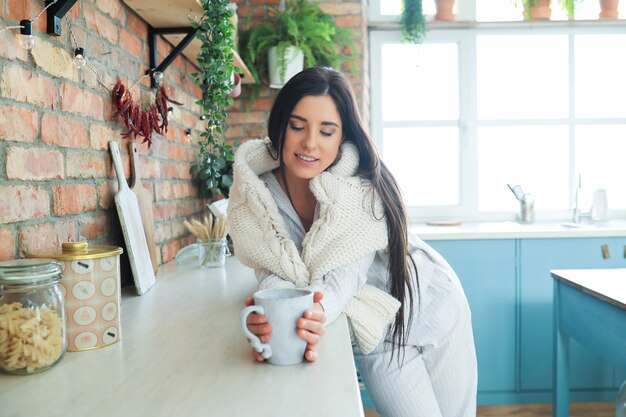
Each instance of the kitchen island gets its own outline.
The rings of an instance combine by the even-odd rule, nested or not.
[[[554,324],[555,334],[554,357],[554,384],[553,417],[567,417],[569,400],[569,368],[581,365],[569,360],[569,340],[573,338],[622,369],[626,371],[626,269],[590,270],[552,270],[551,274],[554,279]]]
[[[130,288],[124,289],[121,308],[122,325],[120,342],[100,349],[80,352],[67,352],[61,362],[51,369],[40,374],[22,376],[0,375],[0,413],[3,417],[34,416],[61,417],[138,416],[162,417],[181,416],[259,417],[312,416],[362,417],[363,413],[346,319],[343,315],[328,328],[318,347],[319,357],[317,362],[283,367],[253,362],[249,347],[240,329],[239,316],[245,298],[256,289],[254,272],[231,257],[224,268],[204,269],[182,266],[172,262],[159,268],[156,284],[148,293],[140,297]]]

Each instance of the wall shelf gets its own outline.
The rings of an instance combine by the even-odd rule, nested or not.
[[[197,0],[168,0],[160,2],[156,2],[151,0],[125,0],[125,3],[151,26],[156,29],[191,27],[188,16],[202,16],[203,10],[201,3]],[[200,39],[194,38],[184,49],[182,52],[194,65],[198,66],[197,57],[200,51],[201,43]],[[254,79],[248,68],[240,57],[236,50],[234,54],[233,64],[241,70],[242,84],[250,84],[254,83]],[[178,45],[185,37],[186,33],[177,33],[175,34],[162,34],[163,37],[174,46]]]

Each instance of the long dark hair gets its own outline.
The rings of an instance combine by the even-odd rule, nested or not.
[[[352,143],[357,147],[359,155],[358,175],[371,181],[372,186],[384,205],[388,232],[388,250],[389,256],[388,271],[391,276],[390,294],[402,304],[396,315],[393,326],[390,330],[394,346],[405,346],[408,334],[405,324],[404,308],[408,301],[409,313],[407,324],[411,324],[413,313],[413,286],[410,267],[414,270],[416,279],[415,284],[419,287],[417,279],[417,269],[408,249],[408,216],[398,184],[381,159],[372,140],[365,130],[352,89],[347,79],[338,71],[331,68],[319,67],[306,69],[293,77],[285,84],[277,96],[270,113],[268,125],[268,134],[274,148],[282,155],[284,140],[290,115],[297,104],[304,96],[329,96],[334,100],[343,125],[344,140]]]

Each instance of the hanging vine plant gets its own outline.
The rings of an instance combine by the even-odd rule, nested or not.
[[[422,0],[402,0],[402,9],[400,23],[402,35],[405,42],[416,43],[420,43],[426,32],[426,23],[422,7]]]
[[[199,21],[192,23],[198,29],[197,36],[202,42],[201,50],[197,57],[199,71],[191,74],[195,82],[202,91],[202,98],[196,102],[202,108],[203,118],[206,122],[206,129],[200,134],[198,161],[189,169],[192,177],[199,187],[199,197],[215,197],[221,194],[228,198],[228,191],[232,183],[232,167],[234,159],[234,150],[232,146],[224,143],[224,134],[228,108],[234,101],[228,94],[234,87],[232,80],[233,71],[240,71],[233,66],[234,26],[230,19],[233,12],[227,6],[229,0],[202,0],[203,15]]]

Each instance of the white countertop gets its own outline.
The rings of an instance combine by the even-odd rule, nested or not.
[[[136,296],[131,289],[124,290],[121,308],[122,322],[122,340],[116,344],[92,351],[70,352],[53,368],[40,374],[21,376],[0,375],[0,416],[5,417],[88,417],[177,416],[264,417],[321,416],[362,417],[363,413],[346,319],[343,315],[328,328],[319,346],[319,358],[317,362],[284,367],[253,362],[249,346],[239,328],[239,316],[245,298],[257,288],[254,273],[231,256],[225,268],[209,269],[185,268],[171,263],[160,268],[155,287],[142,297]]]
[[[626,237],[626,220],[611,220],[606,222],[576,224],[569,222],[537,222],[529,224],[521,224],[513,221],[497,222],[465,222],[458,226],[431,226],[424,223],[418,223],[410,225],[410,230],[423,240],[448,240],[481,239],[506,239],[529,238],[570,238],[593,237]]]
[[[595,297],[626,311],[626,269],[571,269],[569,270],[551,270],[551,275],[556,279]]]

